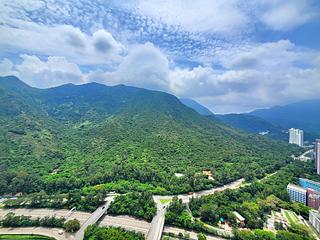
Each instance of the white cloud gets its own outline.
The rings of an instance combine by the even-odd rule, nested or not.
[[[214,0],[216,1],[206,0],[195,1],[193,0],[177,0],[173,1],[163,0],[157,1],[157,5],[154,1],[140,0],[137,9],[144,15],[151,16],[160,19],[166,23],[181,26],[185,29],[192,32],[214,32],[218,33],[222,32],[226,33],[232,31],[238,30],[248,24],[249,20],[247,14],[238,7],[239,0],[231,0],[227,1],[223,0]]]
[[[8,59],[6,58],[1,61],[3,62],[0,62],[0,76],[16,75],[17,73],[13,71],[14,64]]]
[[[257,17],[269,28],[273,30],[277,30],[286,31],[300,26],[310,21],[319,16],[319,8],[315,6],[314,1],[312,0],[261,0],[255,1],[257,5]]]
[[[84,75],[76,64],[69,62],[63,57],[53,57],[55,56],[48,57],[47,61],[43,61],[36,56],[24,54],[20,56],[22,60],[21,64],[14,65],[9,61],[5,58],[0,64],[0,74],[4,76],[5,75],[14,75],[20,78],[28,84],[35,87],[41,88],[45,88],[52,87],[60,85],[67,83],[71,83],[78,84],[84,83]]]
[[[78,28],[68,25],[64,25],[48,26],[32,22],[20,20],[12,20],[12,25],[0,25],[0,48],[6,49],[7,52],[14,53],[24,52],[30,54],[38,54],[48,56],[52,55],[57,56],[63,56],[69,60],[81,65],[107,64],[112,65],[120,62],[125,51],[125,47],[114,39],[111,34],[103,29],[98,30],[91,35],[84,33]]]
[[[7,58],[0,63],[0,74],[15,74],[30,85],[43,88],[69,83],[79,84],[94,81],[109,85],[124,84],[139,87],[170,92],[180,97],[191,97],[206,105],[215,112],[240,112],[280,104],[284,104],[299,100],[309,99],[318,97],[320,86],[319,78],[320,74],[320,53],[297,49],[290,41],[281,41],[250,46],[235,52],[227,52],[220,55],[218,61],[226,68],[218,70],[208,66],[204,67],[200,66],[190,69],[173,66],[165,55],[151,43],[133,46],[115,71],[93,70],[86,72],[81,71],[77,64],[73,63],[62,57],[50,57],[44,60],[32,55],[21,55],[22,63],[14,65]],[[228,63],[227,59],[232,59]]]

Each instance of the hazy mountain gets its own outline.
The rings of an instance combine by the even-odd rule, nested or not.
[[[2,191],[32,191],[44,188],[51,192],[64,191],[81,187],[87,184],[94,184],[117,181],[123,179],[132,180],[132,184],[137,182],[147,184],[149,188],[158,186],[157,191],[183,192],[210,187],[209,181],[199,179],[194,186],[194,174],[204,169],[212,169],[217,184],[225,183],[243,176],[250,177],[273,171],[286,164],[295,147],[255,135],[250,135],[229,127],[214,119],[210,120],[181,103],[175,96],[165,93],[120,85],[111,87],[95,83],[80,85],[69,84],[49,89],[38,89],[30,87],[14,77],[1,77],[0,82],[0,181]],[[174,177],[174,172],[182,172],[187,176],[181,181]],[[19,172],[16,178],[10,172]]]
[[[216,113],[215,117],[225,123],[233,127],[241,129],[250,132],[262,135],[268,136],[272,138],[280,140],[287,141],[288,139],[287,129],[283,128],[279,126],[276,126],[268,122],[261,118],[252,115],[246,114],[231,114],[217,115]]]
[[[180,98],[180,101],[185,105],[191,108],[200,114],[206,116],[213,115],[213,113],[207,108],[200,104],[194,100],[186,98]]]
[[[306,132],[320,134],[320,99],[304,101],[283,106],[278,106],[267,109],[263,109],[254,111],[249,114],[259,117],[275,125],[279,125],[287,129],[293,127],[302,129],[306,131]]]

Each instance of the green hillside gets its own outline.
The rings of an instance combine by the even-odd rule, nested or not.
[[[37,89],[29,87],[15,77],[1,77],[0,82],[0,186],[1,194],[8,192],[31,192],[43,189],[49,192],[63,192],[89,185],[127,180],[144,183],[170,193],[193,191],[226,183],[241,177],[251,178],[260,177],[284,165],[290,160],[289,156],[300,149],[267,138],[240,132],[214,120],[210,120],[184,105],[174,96],[166,93],[130,87],[122,85],[111,87],[95,83],[80,85],[68,85],[47,89]],[[196,173],[208,168],[213,172],[214,182],[211,181]],[[181,178],[174,177],[175,172],[186,174]]]

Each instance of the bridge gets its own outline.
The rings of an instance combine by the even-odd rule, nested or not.
[[[158,203],[157,206],[157,213],[155,217],[153,219],[151,223],[151,226],[148,232],[147,236],[147,240],[160,240],[162,235],[163,227],[164,229],[165,217],[166,209],[167,205],[164,205],[160,203]]]
[[[114,197],[108,197],[105,204],[95,210],[87,220],[83,223],[81,227],[77,232],[75,236],[75,240],[83,240],[85,231],[88,226],[91,225],[95,224],[105,213],[106,215],[107,210],[114,199]]]

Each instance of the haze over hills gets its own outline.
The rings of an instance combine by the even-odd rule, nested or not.
[[[186,105],[192,108],[200,114],[205,116],[207,115],[211,119],[218,119],[228,125],[248,132],[265,135],[278,140],[288,141],[288,129],[293,127],[303,129],[305,132],[305,140],[312,142],[315,139],[320,137],[320,130],[318,122],[320,122],[320,112],[316,110],[320,103],[319,99],[300,102],[283,106],[278,106],[267,109],[261,109],[253,111],[249,113],[229,114],[214,114],[214,118],[207,112],[201,109],[208,109],[197,102],[187,99],[190,101],[181,101]]]
[[[303,101],[283,106],[278,106],[272,107],[268,109],[264,109],[256,110],[249,114],[265,119],[267,121],[277,125],[280,125],[286,128],[291,128],[291,127],[303,129],[308,132],[320,134],[320,124],[319,126],[320,118],[320,99],[315,99],[313,100]]]
[[[1,77],[0,82],[0,131],[1,173],[2,192],[31,191],[45,189],[50,192],[63,191],[82,187],[86,184],[94,184],[124,180],[132,180],[132,186],[136,183],[145,183],[156,192],[183,192],[210,187],[214,184],[222,184],[241,177],[251,178],[272,171],[286,164],[295,147],[255,135],[247,134],[228,127],[217,120],[210,120],[182,104],[175,96],[165,93],[120,85],[111,87],[95,83],[80,85],[69,84],[49,89],[38,89],[30,87],[14,77]],[[214,172],[215,183],[201,177],[194,179],[194,174],[208,168]],[[179,179],[173,175],[178,171],[186,176]]]
[[[209,109],[200,104],[196,101],[192,99],[186,98],[180,98],[180,101],[185,105],[193,109],[201,115],[207,116],[214,115]]]
[[[287,129],[284,128],[279,126],[274,125],[267,121],[261,118],[247,114],[218,114],[220,115],[215,115],[217,119],[221,120],[224,123],[234,127],[237,128],[250,132],[254,133],[268,136],[272,138],[280,140],[287,141],[288,139]]]

